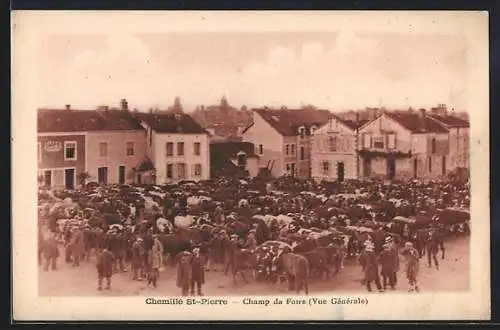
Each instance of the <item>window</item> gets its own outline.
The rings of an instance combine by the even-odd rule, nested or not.
[[[194,176],[197,177],[201,177],[202,175],[202,165],[200,164],[195,164],[194,167]]]
[[[173,165],[171,164],[167,164],[166,171],[166,175],[167,179],[172,179],[173,177]]]
[[[107,143],[105,142],[101,142],[99,145],[99,153],[100,157],[107,157]]]
[[[331,136],[329,136],[327,141],[328,145],[328,150],[329,152],[333,152],[337,151],[337,137]]]
[[[432,158],[430,155],[428,158],[428,171],[431,172],[432,172]]]
[[[240,151],[237,155],[237,165],[241,167],[245,167],[247,162],[246,155],[244,152]]]
[[[77,151],[76,149],[77,143],[73,141],[65,141],[64,144],[64,160],[76,160],[77,158]]]
[[[310,135],[313,135],[316,129],[316,125],[315,127],[314,125],[310,127]]]
[[[305,129],[304,127],[300,127],[299,129],[299,133],[301,138],[304,138],[305,133]]]
[[[434,154],[436,153],[436,139],[434,138],[432,138],[431,143],[431,153]]]
[[[371,148],[371,135],[369,134],[364,134],[363,137],[363,147],[366,148]]]
[[[289,147],[288,143],[285,147],[285,153],[288,157],[289,153]]]
[[[184,156],[184,142],[178,142],[177,145],[177,155],[180,156]]]
[[[292,176],[295,176],[296,170],[296,165],[295,163],[291,163],[291,172]]]
[[[195,142],[194,145],[194,155],[198,155],[197,156],[201,155],[201,144],[199,142]]]
[[[173,156],[173,143],[171,142],[167,142],[166,145],[166,156]]]
[[[305,158],[305,147],[301,146],[303,147],[300,147],[300,160],[304,160]]]
[[[374,137],[373,142],[373,147],[379,149],[383,149],[384,147],[384,138],[381,136],[376,136],[378,137]]]
[[[296,146],[297,145],[293,144],[291,146],[291,155],[294,156],[295,156],[296,152]]]
[[[184,163],[178,163],[177,165],[177,169],[178,179],[181,180],[186,179],[186,164]]]
[[[108,182],[108,168],[106,167],[99,167],[98,170],[98,183],[101,184],[107,184]]]
[[[120,165],[118,171],[119,169],[119,184],[123,184],[125,183],[125,179],[126,167],[122,165]]]
[[[286,164],[286,172],[289,173],[290,173],[291,169],[290,164]]]
[[[41,143],[42,142],[38,142],[37,147],[38,145],[37,154],[37,158],[39,163],[41,162],[42,158]]]
[[[259,155],[263,155],[263,145],[261,144],[259,144],[259,148],[258,151]]]
[[[395,149],[396,147],[396,135],[394,134],[388,134],[387,137],[387,148],[390,149]]]
[[[134,154],[134,143],[132,142],[127,142],[126,145],[126,155],[129,156],[133,156]]]
[[[322,164],[322,170],[324,175],[328,175],[329,173],[329,162],[325,161],[323,161]]]

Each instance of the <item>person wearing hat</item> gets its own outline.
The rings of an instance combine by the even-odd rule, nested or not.
[[[233,265],[235,256],[238,249],[238,235],[234,234],[232,234],[229,241],[226,241],[226,243],[224,248],[225,254],[224,252],[225,257],[224,264],[224,275],[226,275],[229,270]]]
[[[73,259],[73,266],[75,267],[79,267],[80,261],[82,258],[85,252],[85,243],[83,233],[78,226],[74,226],[68,246],[71,256]]]
[[[425,247],[426,245],[428,263],[428,267],[431,268],[432,266],[432,259],[434,262],[435,266],[438,271],[439,269],[439,265],[437,257],[438,249],[438,234],[435,228],[428,231]]]
[[[406,257],[406,274],[410,287],[408,291],[420,291],[417,283],[417,278],[419,270],[419,266],[420,256],[418,251],[414,248],[412,243],[408,241],[405,243],[405,247],[402,249],[401,254]]]
[[[374,282],[379,292],[383,292],[382,286],[381,286],[379,274],[378,269],[378,262],[374,252],[375,245],[371,242],[367,241],[365,245],[364,258],[364,282],[368,291],[372,292],[371,283]]]
[[[392,249],[391,244],[391,240],[388,236],[385,241],[386,242],[383,246],[383,251],[380,253],[379,262],[381,266],[381,273],[383,281],[383,287],[386,291],[388,284],[394,291],[396,283],[395,279],[396,271],[397,259],[396,261],[397,256]]]
[[[97,258],[97,262],[96,267],[98,275],[98,290],[101,291],[102,289],[102,282],[105,277],[106,279],[106,285],[105,289],[109,290],[111,287],[111,278],[113,273],[113,269],[114,259],[113,253],[106,248],[104,248],[99,254]]]
[[[157,277],[158,279],[160,269],[163,267],[163,246],[159,239],[159,235],[153,235],[153,248],[149,251],[150,259],[150,269],[148,275],[148,285],[152,285],[155,289],[157,285]]]
[[[144,252],[145,254],[145,249],[143,243],[143,239],[139,236],[137,236],[137,237],[131,248],[132,254],[132,270],[133,276],[132,280],[138,280],[142,279],[140,277],[144,274],[143,257]]]
[[[192,271],[191,275],[190,291],[191,295],[195,295],[195,286],[196,288],[198,296],[203,296],[202,290],[202,286],[205,281],[205,260],[204,256],[200,253],[200,249],[196,246],[193,250],[193,255],[191,261]]]

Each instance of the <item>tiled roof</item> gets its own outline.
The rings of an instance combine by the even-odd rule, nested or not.
[[[227,159],[236,157],[238,152],[243,151],[247,157],[253,157],[257,156],[254,150],[255,149],[253,144],[249,142],[222,141],[218,142],[213,141],[210,145],[210,152],[212,157],[219,159]]]
[[[209,133],[188,114],[178,114],[152,113],[136,113],[135,116],[140,120],[144,122],[153,129],[156,133],[170,133],[193,134],[207,134]]]
[[[348,120],[338,119],[339,121],[351,129],[354,130],[362,126],[368,122],[370,121],[368,120],[360,120],[356,121]]]
[[[78,110],[56,109],[38,109],[38,132],[42,133],[55,132],[74,132],[97,131],[135,130],[142,130],[140,123],[133,117],[129,111],[123,110]]]
[[[413,133],[447,133],[448,131],[443,125],[428,117],[428,115],[425,115],[423,123],[419,113],[409,112],[385,112],[385,114],[394,120]]]
[[[438,121],[443,124],[447,127],[456,128],[466,128],[470,127],[470,126],[469,122],[463,119],[453,116],[443,116],[434,114],[430,114],[429,117]]]
[[[332,115],[330,111],[326,110],[300,109],[253,109],[258,114],[274,128],[279,133],[284,136],[293,136],[297,135],[297,131],[300,126],[306,126],[307,131],[313,124],[319,127],[327,123]]]

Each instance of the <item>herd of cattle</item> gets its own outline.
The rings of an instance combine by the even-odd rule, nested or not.
[[[250,272],[257,281],[279,281],[291,269],[304,278],[328,278],[332,269],[335,274],[342,270],[345,257],[360,257],[366,240],[372,240],[376,254],[381,252],[388,236],[397,244],[410,241],[423,257],[430,230],[436,233],[444,256],[442,240],[449,236],[470,234],[469,183],[460,181],[402,182],[364,182],[320,183],[283,178],[272,182],[255,182],[239,180],[224,180],[180,183],[175,185],[147,186],[115,185],[103,186],[89,185],[73,191],[39,189],[39,227],[48,229],[66,245],[66,261],[83,256],[87,258],[94,252],[106,247],[116,256],[118,265],[133,259],[131,248],[140,236],[145,251],[151,250],[155,236],[159,239],[169,263],[174,266],[179,253],[197,248],[206,256],[208,270],[214,270],[217,265],[223,265],[224,271],[231,270],[235,282],[240,274],[246,282],[245,273]],[[76,232],[82,233],[83,241],[79,249],[69,243]]]

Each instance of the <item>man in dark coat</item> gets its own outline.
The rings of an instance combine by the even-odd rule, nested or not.
[[[202,290],[202,286],[205,281],[205,258],[200,253],[199,248],[193,248],[193,256],[191,261],[192,269],[192,273],[190,289],[191,295],[194,295],[194,290],[196,286],[198,296],[203,296]]]
[[[373,282],[375,282],[377,288],[380,292],[384,292],[383,291],[380,281],[378,270],[378,262],[374,252],[374,248],[375,248],[373,243],[369,243],[365,245],[364,258],[364,271],[365,275],[364,279],[367,289],[370,293],[372,291],[371,284]]]
[[[145,252],[144,246],[143,245],[143,241],[141,237],[137,237],[136,241],[132,244],[132,262],[133,280],[137,280],[140,278],[137,276],[143,276],[145,272],[144,270],[143,263],[143,256]]]
[[[112,253],[106,247],[98,256],[96,268],[98,273],[98,291],[102,290],[102,282],[105,277],[106,279],[106,285],[105,289],[109,290],[111,287],[111,279],[113,271],[114,257]]]
[[[227,273],[232,266],[233,268],[234,259],[236,255],[236,253],[238,249],[238,237],[236,234],[232,234],[230,240],[224,240],[224,258],[225,256],[224,265],[224,274],[227,275]]]
[[[428,236],[426,244],[427,253],[428,265],[429,268],[432,267],[432,259],[434,262],[435,266],[439,271],[439,265],[437,257],[438,249],[438,238],[437,236],[438,234],[435,229],[428,232]]]
[[[49,269],[49,265],[51,265],[51,270],[56,270],[57,268],[57,260],[60,255],[57,241],[55,237],[56,234],[51,234],[51,236],[43,242],[43,254],[45,259],[44,270],[44,271],[48,271]]]
[[[381,273],[383,280],[383,287],[386,291],[388,283],[392,290],[396,289],[395,288],[396,280],[395,278],[397,262],[397,256],[391,248],[391,246],[388,241],[388,243],[384,245],[384,249],[380,255],[379,260],[381,267]]]

